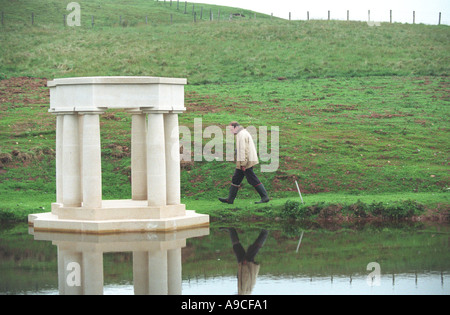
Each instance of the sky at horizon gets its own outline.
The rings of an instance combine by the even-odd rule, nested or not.
[[[376,22],[388,22],[390,18],[390,10],[392,10],[393,18],[393,22],[408,23],[413,23],[413,11],[415,11],[415,23],[431,24],[436,25],[439,19],[439,14],[441,11],[441,24],[450,25],[450,0],[376,0],[317,0],[313,1],[283,0],[272,1],[266,0],[190,0],[188,2],[213,4],[233,7],[247,9],[267,14],[273,14],[275,16],[288,19],[290,11],[292,20],[307,20],[307,10],[311,19],[328,19],[328,9],[331,15],[331,19],[346,20],[347,16],[347,10],[349,10],[351,20],[368,21],[368,10],[370,10],[370,20]]]

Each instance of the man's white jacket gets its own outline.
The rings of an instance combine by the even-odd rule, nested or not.
[[[259,163],[256,147],[252,138],[249,132],[245,129],[241,127],[238,131],[236,138],[236,168],[241,169],[243,166],[246,169],[250,168]]]

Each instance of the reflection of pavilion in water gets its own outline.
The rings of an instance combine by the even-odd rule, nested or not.
[[[209,227],[201,228],[162,233],[130,233],[102,235],[54,233],[31,231],[36,240],[50,241],[57,246],[58,256],[58,286],[60,295],[86,295],[103,294],[104,279],[103,274],[103,253],[132,252],[134,293],[141,295],[167,295],[178,295],[182,293],[182,264],[181,249],[186,246],[186,239],[203,236],[209,234]]]

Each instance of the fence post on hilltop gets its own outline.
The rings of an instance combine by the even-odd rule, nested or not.
[[[291,21],[291,12],[289,12],[289,21]]]
[[[218,22],[220,22],[220,9],[218,9]],[[256,14],[255,15],[256,17]]]
[[[347,21],[349,21],[349,10],[347,10]]]
[[[415,11],[413,11],[413,24],[415,24]]]
[[[368,20],[370,23],[370,10],[368,10]]]
[[[441,12],[439,12],[439,16],[438,25],[441,25]],[[2,18],[2,25],[3,23],[3,16]]]
[[[330,21],[330,10],[328,10],[328,21]]]
[[[200,16],[200,20],[204,19],[203,18],[203,7],[201,7]]]
[[[212,9],[210,9],[210,21],[212,21],[213,20]]]
[[[196,12],[194,12],[194,23],[196,23]]]
[[[185,1],[185,7],[184,14],[187,14],[187,1]]]
[[[390,10],[390,23],[392,23],[392,10]]]
[[[309,11],[307,11],[307,21],[309,21],[310,20]]]
[[[179,9],[179,0],[177,0],[177,12]]]

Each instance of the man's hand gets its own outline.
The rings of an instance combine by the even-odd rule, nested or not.
[[[246,169],[244,166],[241,166],[241,169],[244,173]]]

